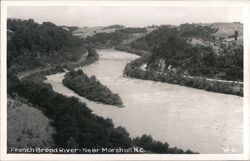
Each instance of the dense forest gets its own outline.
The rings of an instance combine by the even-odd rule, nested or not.
[[[177,27],[169,26],[162,26],[157,29],[149,34],[143,37],[136,40],[130,44],[130,48],[138,50],[144,50],[149,51],[153,53],[147,64],[147,68],[151,68],[160,72],[165,72],[172,71],[182,73],[187,75],[204,77],[207,78],[213,78],[226,80],[243,81],[243,46],[239,44],[229,43],[227,44],[220,42],[215,37],[213,34],[218,30],[207,26],[202,26],[191,24],[185,24]],[[212,45],[208,45],[194,44],[189,43],[190,38],[199,38],[203,41],[208,42],[212,44],[217,44],[216,47],[221,49],[219,53],[216,51]]]
[[[122,101],[118,94],[115,94],[110,91],[109,88],[103,85],[97,80],[95,76],[88,77],[80,68],[79,70],[75,71],[73,71],[73,70],[67,73],[66,74],[63,80],[63,84],[67,87],[71,89],[75,92],[81,96],[85,97],[90,100],[107,104],[119,106],[122,106]]]
[[[181,37],[184,39],[186,39],[190,37],[195,37],[204,39],[215,40],[215,38],[212,34],[216,32],[218,30],[207,26],[203,26],[192,24],[183,24],[179,26],[165,25],[160,26],[155,30],[149,34],[131,43],[131,47],[140,50],[152,50],[158,44],[160,44],[164,42],[168,39],[169,36],[176,36]]]
[[[29,70],[34,68],[47,66],[55,64],[59,64],[66,61],[76,61],[87,51],[83,45],[83,39],[72,36],[71,32],[66,30],[62,27],[57,26],[50,22],[44,22],[41,24],[36,23],[31,19],[27,20],[13,19],[8,19],[7,23],[8,35],[10,35],[7,45],[7,59],[8,69],[11,69],[12,74],[13,71],[17,72]]]

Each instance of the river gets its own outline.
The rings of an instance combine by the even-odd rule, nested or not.
[[[183,149],[190,149],[204,154],[219,153],[228,153],[223,150],[229,149],[229,153],[238,153],[242,153],[243,149],[243,98],[237,96],[217,93],[176,85],[165,83],[143,80],[127,78],[122,76],[126,64],[139,56],[121,51],[104,49],[106,50],[99,50],[100,60],[88,66],[82,68],[84,72],[90,76],[95,75],[100,82],[108,87],[112,91],[119,94],[124,104],[124,108],[96,103],[79,96],[67,88],[63,86],[62,81],[64,74],[56,74],[48,76],[47,82],[51,84],[54,90],[59,93],[69,96],[75,96],[87,104],[90,109],[96,114],[107,118],[111,118],[116,126],[121,126],[125,127],[132,137],[139,136],[143,134],[149,134],[155,139],[164,142],[168,142],[171,147],[176,146]]]

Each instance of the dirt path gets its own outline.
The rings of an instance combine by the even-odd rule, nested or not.
[[[23,72],[18,73],[17,76],[19,80],[20,80],[29,75],[32,74],[46,70],[53,68],[51,67],[46,67],[44,68],[39,68],[30,70]]]
[[[48,70],[54,67],[46,67],[44,68],[39,68],[30,70],[23,72],[18,73],[17,76],[19,80],[23,79],[25,77],[30,75],[31,74],[37,73],[43,71]],[[87,61],[86,60],[88,54],[87,52],[82,55],[82,56],[78,61],[74,62],[68,61],[70,62],[63,63],[61,64],[62,66],[68,64],[72,65],[77,64],[81,62]]]

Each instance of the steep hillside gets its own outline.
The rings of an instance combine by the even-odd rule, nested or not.
[[[54,128],[51,127],[51,121],[39,110],[27,104],[27,103],[24,99],[16,98],[14,99],[10,97],[8,99],[7,113],[8,111],[7,120],[7,135],[8,141],[7,139],[8,147],[11,148],[23,148],[28,147],[53,148],[54,146],[54,141],[51,136],[55,133]],[[12,149],[8,149],[9,152]]]
[[[129,51],[138,50],[148,51],[153,53],[147,64],[147,68],[153,69],[159,72],[169,72],[180,73],[191,76],[199,76],[207,78],[223,79],[228,80],[243,81],[243,46],[236,41],[228,42],[223,39],[217,39],[215,35],[219,30],[210,26],[206,26],[197,24],[184,24],[179,26],[161,26],[149,34],[138,39],[130,43],[125,49]]]
[[[11,69],[12,73],[15,72],[25,71],[31,69],[37,68],[38,67],[53,66],[53,65],[68,61],[77,61],[86,51],[83,40],[76,37],[72,36],[71,32],[62,27],[57,26],[50,22],[45,22],[41,24],[36,23],[33,19],[26,20],[12,19],[8,19],[7,24],[8,31],[7,54],[7,59],[8,69]]]

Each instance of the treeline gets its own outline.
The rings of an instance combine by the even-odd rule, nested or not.
[[[145,134],[140,137],[137,137],[133,139],[133,142],[135,146],[141,147],[148,150],[150,154],[151,153],[168,154],[198,154],[198,152],[194,152],[190,150],[189,149],[185,151],[176,147],[171,148],[168,143],[161,143],[163,142],[153,140],[152,136],[150,135],[145,135]]]
[[[214,28],[210,26],[206,25],[192,24],[187,23],[183,24],[182,23],[179,27],[178,25],[179,34],[180,36],[187,37],[193,37],[200,38],[204,40],[215,40],[215,36],[213,34],[217,32],[220,29],[218,28]]]
[[[75,92],[79,95],[85,97],[90,100],[107,104],[119,106],[123,106],[122,103],[122,101],[119,95],[117,94],[111,93],[113,92],[109,90],[109,88],[103,85],[97,80],[95,76],[91,76],[90,78],[80,69],[76,71],[73,70],[65,74],[65,76],[63,80],[63,84]]]
[[[76,37],[72,36],[71,32],[66,30],[62,27],[57,26],[50,22],[44,22],[41,24],[36,23],[31,19],[27,20],[13,19],[7,19],[7,25],[8,33],[11,33],[9,39],[7,43],[7,62],[8,68],[15,68],[18,72],[27,70],[39,67],[42,67],[50,65],[59,64],[66,61],[75,61],[79,59],[86,51],[85,47],[83,46],[84,40]]]
[[[108,48],[115,47],[121,44],[125,39],[129,38],[130,35],[134,33],[143,33],[147,32],[147,29],[145,28],[120,28],[122,29],[117,29],[116,31],[108,33],[97,33],[91,37],[86,38],[86,41],[88,44],[92,44],[96,47],[103,48]]]
[[[208,38],[213,40],[214,38],[213,33],[217,31],[217,29],[214,29],[208,26],[203,26],[191,24],[185,24],[177,27],[169,26],[161,26],[156,30],[145,36],[136,40],[130,44],[130,48],[137,50],[143,50],[150,51],[153,53],[151,57],[147,63],[147,66],[161,72],[167,72],[172,69],[181,73],[184,73],[188,75],[195,76],[218,79],[238,81],[243,81],[243,45],[238,45],[229,47],[223,49],[223,54],[217,54],[211,46],[193,45],[187,42],[188,38],[192,38],[196,37],[204,39]],[[164,64],[159,63],[164,59]]]
[[[174,73],[176,72],[171,71],[159,72],[153,69],[154,68],[149,68],[146,70],[141,69],[140,67],[151,59],[151,55],[143,55],[143,56],[127,64],[124,70],[123,74],[129,76],[133,78],[149,80],[164,82],[186,86],[200,89],[204,89],[208,91],[210,91],[228,94],[232,94],[236,95],[243,96],[243,83],[241,83],[230,81],[226,81],[210,80],[205,78],[199,77],[191,77],[180,72]]]
[[[115,128],[113,123],[111,119],[105,119],[94,114],[92,112],[86,105],[85,103],[80,102],[77,98],[73,97],[67,97],[58,93],[54,92],[51,86],[43,81],[35,80],[31,77],[27,79],[21,81],[17,81],[12,91],[9,95],[14,95],[16,92],[20,96],[27,99],[35,107],[42,111],[45,115],[53,121],[52,125],[56,131],[53,137],[55,143],[55,147],[62,148],[127,148],[136,146],[143,147],[146,153],[161,153],[188,154],[195,153],[189,150],[185,151],[180,149],[174,150],[178,148],[169,148],[168,144],[153,140],[151,136],[143,136],[139,138],[131,139],[131,138],[125,128],[119,126]],[[146,139],[149,138],[150,142]]]
[[[118,50],[127,52],[141,56],[143,55],[147,55],[152,54],[148,51],[142,50],[138,50],[133,48],[128,45],[118,45],[120,46],[116,46],[115,49]]]
[[[88,54],[86,57],[86,59],[78,62],[65,63],[61,66],[64,68],[68,70],[73,70],[75,68],[84,66],[89,65],[98,60],[99,59],[99,55],[96,50],[92,47],[90,46],[85,47],[87,48]]]
[[[124,33],[120,32],[112,32],[110,33],[97,33],[93,36],[91,37],[87,37],[86,40],[88,44],[92,44],[97,47],[100,48],[110,48],[119,44],[125,39],[128,38],[128,35]]]
[[[157,29],[145,36],[140,38],[135,41],[131,43],[131,47],[138,50],[145,50],[150,51],[159,44],[160,44],[167,40],[169,36],[177,36],[181,37],[186,40],[187,39],[191,37],[193,37],[205,39],[215,40],[215,38],[212,34],[216,32],[218,30],[208,26],[203,26],[196,24],[183,24],[179,26],[165,25],[159,26]]]
[[[138,33],[143,33],[147,32],[147,30],[144,26],[144,28],[136,27],[126,27],[128,28],[123,28],[116,31],[116,32],[120,32],[129,34]]]
[[[116,24],[114,25],[110,25],[106,27],[102,28],[102,30],[109,29],[114,29],[114,28],[118,29],[125,28],[125,26]]]

